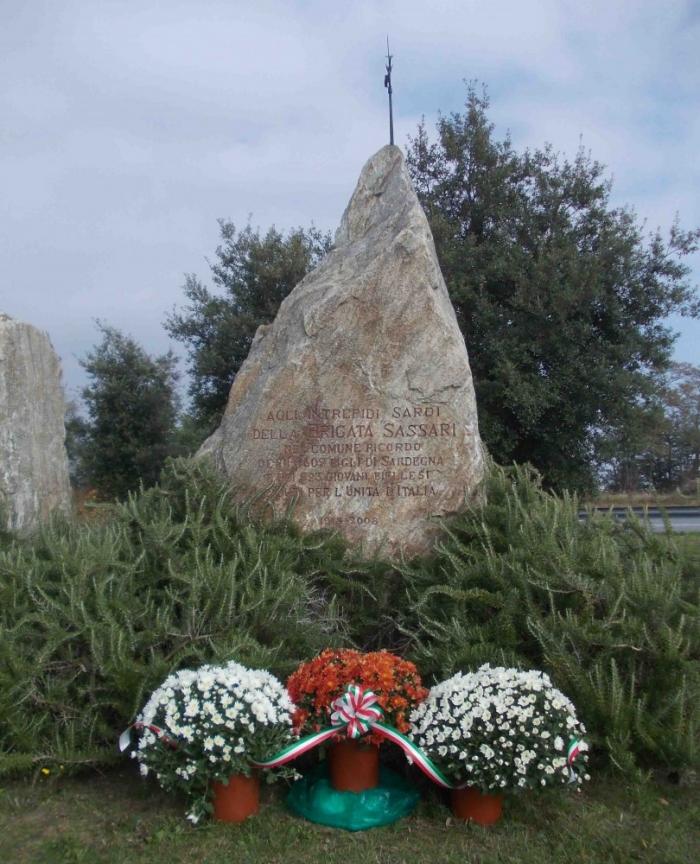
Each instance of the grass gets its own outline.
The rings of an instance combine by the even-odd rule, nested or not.
[[[23,781],[6,781],[0,792],[0,860],[14,864],[141,864],[234,864],[316,862],[327,864],[424,864],[501,864],[565,864],[649,862],[655,864],[695,864],[700,854],[700,789],[650,783],[629,785],[618,778],[603,776],[592,781],[584,791],[507,798],[502,822],[488,829],[454,822],[438,791],[429,790],[414,815],[392,826],[354,834],[314,825],[292,816],[284,807],[282,786],[264,787],[261,813],[240,826],[212,823],[193,829],[184,819],[183,803],[164,795],[158,788],[127,770],[102,775]]]

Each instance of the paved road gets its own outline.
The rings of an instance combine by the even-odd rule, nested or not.
[[[700,507],[688,506],[669,506],[663,510],[670,520],[673,531],[683,533],[693,533],[700,532]],[[611,512],[616,519],[626,519],[630,508],[638,518],[647,518],[654,532],[661,533],[666,529],[659,508],[650,508],[635,507],[631,508],[615,507],[613,508],[594,508],[600,512]],[[582,518],[585,518],[585,512],[581,512]]]

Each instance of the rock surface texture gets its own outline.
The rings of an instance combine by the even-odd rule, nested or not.
[[[333,250],[284,300],[272,325],[260,327],[248,356],[233,384],[221,426],[203,445],[199,454],[209,455],[241,496],[263,491],[280,514],[294,501],[292,517],[303,530],[336,529],[364,553],[393,557],[426,551],[437,529],[433,518],[457,511],[476,491],[483,477],[484,460],[467,351],[438,264],[431,233],[398,147],[385,146],[366,163],[337,233]]]
[[[70,511],[71,499],[65,441],[64,413],[65,409],[60,363],[47,335],[29,324],[18,322],[0,313],[0,506],[4,511],[4,526],[25,533],[31,531],[54,510]]]

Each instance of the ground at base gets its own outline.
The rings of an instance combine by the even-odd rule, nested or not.
[[[39,774],[34,782],[4,779],[0,784],[0,860],[9,864],[186,864],[297,864],[341,864],[543,864],[627,864],[640,861],[655,864],[695,864],[700,858],[700,790],[698,786],[682,787],[664,783],[630,784],[614,776],[597,777],[583,791],[517,796],[506,799],[502,821],[489,829],[454,821],[439,791],[430,791],[411,816],[391,826],[355,834],[312,824],[291,815],[284,805],[285,786],[264,786],[260,814],[241,825],[209,824],[194,828],[184,818],[184,802],[163,794],[158,787],[127,770],[59,779]]]

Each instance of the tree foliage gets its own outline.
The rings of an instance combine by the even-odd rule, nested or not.
[[[671,488],[680,487],[697,491],[697,484],[700,477],[700,368],[691,364],[683,363],[673,363],[667,378],[667,383],[662,392],[666,424],[662,440],[662,451],[656,461],[653,481],[656,488]]]
[[[608,486],[615,491],[629,492],[644,489],[666,492],[680,491],[698,494],[700,478],[700,367],[685,363],[672,363],[666,375],[659,396],[657,411],[649,416],[649,422],[636,430],[637,434],[625,434],[613,450],[607,477]]]
[[[189,304],[181,311],[175,311],[166,319],[165,326],[170,335],[188,347],[189,390],[196,419],[207,432],[215,428],[223,412],[233,379],[248,354],[257,328],[273,320],[282,301],[299,281],[315,266],[330,248],[330,237],[313,228],[306,230],[299,228],[284,235],[273,227],[263,236],[249,225],[239,232],[231,222],[220,220],[221,245],[216,250],[216,260],[211,266],[212,280],[218,291],[213,293],[192,274],[186,276],[184,292]]]
[[[156,482],[167,457],[173,454],[173,440],[178,408],[175,388],[177,379],[176,359],[172,353],[152,358],[131,338],[104,324],[98,323],[103,340],[80,361],[91,382],[81,391],[88,416],[85,421],[73,414],[69,423],[69,440],[73,442],[73,472],[85,483],[95,488],[105,497],[123,497],[142,483],[148,486]]]
[[[602,166],[581,149],[571,161],[547,147],[517,153],[508,137],[499,141],[488,117],[488,99],[470,87],[464,112],[440,118],[434,142],[422,123],[408,150],[408,167],[433,231],[440,262],[471,357],[482,435],[498,463],[531,462],[553,488],[591,488],[601,465],[637,448],[658,418],[660,393],[675,337],[665,322],[669,314],[698,315],[698,307],[685,257],[697,249],[700,233],[673,225],[666,240],[658,231],[649,235],[631,210],[611,204],[611,185]],[[184,290],[188,305],[167,317],[166,330],[187,346],[194,417],[203,435],[213,430],[221,417],[233,378],[247,355],[258,325],[272,321],[281,301],[328,250],[331,240],[314,229],[298,229],[284,235],[272,228],[264,235],[249,226],[239,233],[230,222],[221,221],[221,243],[211,268],[215,291],[207,289],[193,274],[187,277]]]
[[[698,306],[683,258],[697,248],[700,232],[684,232],[675,223],[666,242],[658,232],[647,237],[632,211],[611,204],[611,185],[602,166],[581,149],[572,161],[560,157],[549,147],[516,153],[508,137],[498,141],[487,115],[488,99],[470,87],[464,113],[439,118],[436,141],[430,140],[423,122],[409,147],[408,167],[432,228],[440,262],[467,345],[475,381],[482,434],[492,455],[499,463],[529,462],[542,471],[548,485],[584,488],[593,484],[595,467],[609,442],[624,429],[629,435],[653,406],[661,378],[670,361],[674,335],[663,320],[672,313],[698,315]]]

